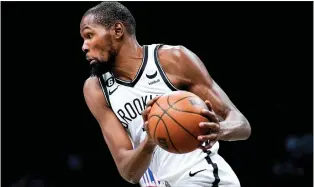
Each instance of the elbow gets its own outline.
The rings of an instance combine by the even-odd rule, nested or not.
[[[129,170],[126,166],[123,161],[120,161],[118,165],[118,170],[121,177],[126,181],[132,184],[138,184],[140,180],[141,179],[137,177],[136,173],[133,172]]]
[[[141,179],[136,178],[131,176],[131,177],[128,178],[128,182],[132,184],[138,184],[140,180]]]
[[[138,184],[140,179],[136,178],[135,175],[129,172],[120,172],[120,176],[126,181],[132,184]]]
[[[119,173],[122,178],[127,182],[131,183],[132,184],[138,184],[140,179],[137,180],[134,173],[131,171],[130,170],[127,164],[127,159],[126,161],[127,154],[127,150],[121,150],[115,160],[116,165]]]
[[[123,180],[132,184],[136,184],[140,181],[138,179],[138,181],[134,179],[134,175],[132,175],[132,172],[130,172],[126,164],[125,156],[124,152],[120,152],[119,156],[117,158],[116,156],[115,162],[119,173]]]
[[[243,130],[244,132],[243,131],[244,136],[244,140],[247,140],[251,135],[251,127],[249,122],[243,115],[243,120],[244,118],[243,123]]]
[[[251,135],[251,127],[249,126],[247,127],[246,128],[244,134],[244,140],[250,139],[249,138]]]

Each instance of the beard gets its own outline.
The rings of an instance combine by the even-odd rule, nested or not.
[[[104,74],[111,71],[112,69],[114,60],[114,56],[112,54],[109,59],[107,60],[109,61],[103,62],[97,62],[90,65],[90,76],[94,76],[99,77]]]
[[[107,65],[106,63],[97,62],[90,65],[90,76],[94,76],[99,77],[110,70]]]
[[[110,45],[111,46],[109,51],[108,58],[106,61],[97,61],[97,62],[90,65],[90,75],[93,76],[99,77],[104,74],[111,71],[113,67],[116,55],[117,55],[117,51],[112,47],[112,43],[109,39]],[[106,56],[103,54],[101,54],[101,56]]]

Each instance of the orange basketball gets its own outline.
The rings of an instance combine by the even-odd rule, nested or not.
[[[190,152],[198,148],[202,143],[196,138],[200,135],[206,134],[208,130],[201,129],[199,126],[199,122],[208,122],[209,120],[205,117],[201,115],[201,109],[208,109],[204,101],[196,95],[190,92],[184,91],[175,91],[167,94],[163,95],[154,103],[148,116],[148,133],[161,148],[169,152],[174,153],[181,154]]]

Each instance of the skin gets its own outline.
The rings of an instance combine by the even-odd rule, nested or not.
[[[199,147],[202,149],[209,149],[216,141],[221,140],[230,141],[245,140],[250,136],[251,132],[250,124],[243,114],[237,109],[224,92],[215,82],[210,76],[203,63],[193,52],[182,46],[170,46],[166,45],[161,47],[158,52],[159,60],[166,74],[173,85],[180,89],[184,89],[194,93],[204,100],[210,110],[203,109],[203,115],[210,119],[211,122],[199,123],[200,127],[211,129],[211,133],[207,135],[197,137],[201,141],[209,141],[210,143],[205,147]],[[112,155],[120,175],[127,181],[131,183],[137,183],[148,168],[154,150],[156,145],[148,135],[144,140],[136,149],[133,149],[127,133],[115,115],[107,104],[98,81],[97,77],[89,77],[84,84],[83,91],[86,103],[91,112],[98,122],[101,128],[106,143]],[[118,22],[110,28],[104,28],[103,26],[95,24],[93,15],[88,15],[82,18],[80,29],[81,36],[84,40],[82,49],[86,54],[87,60],[91,63],[111,63],[109,59],[115,58],[112,68],[113,73],[120,79],[128,80],[132,80],[135,76],[142,62],[143,54],[143,48],[138,43],[135,36],[129,34],[122,23]],[[152,105],[159,97],[156,97],[147,103],[146,109],[142,113],[144,129],[148,126],[147,117]]]

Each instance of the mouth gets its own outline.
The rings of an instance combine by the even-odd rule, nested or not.
[[[89,65],[97,63],[99,61],[93,59],[93,61],[92,59],[89,63],[91,64]]]
[[[89,63],[90,65],[93,64],[97,63],[98,61],[96,59],[90,58],[87,57],[86,59]]]

